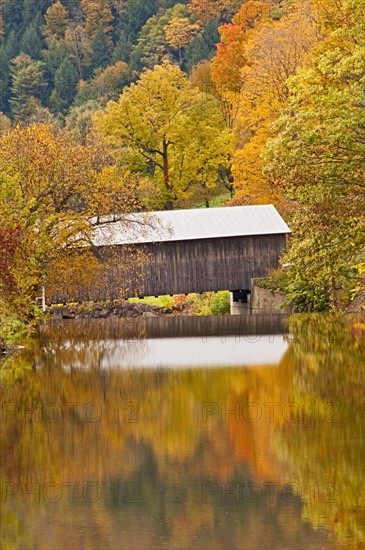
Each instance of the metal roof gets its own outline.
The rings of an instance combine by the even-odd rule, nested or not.
[[[260,205],[178,210],[162,211],[146,213],[138,213],[126,215],[122,220],[96,227],[93,239],[94,245],[99,246],[125,244],[189,240],[241,236],[280,234],[287,234],[291,232],[289,228],[273,205]]]

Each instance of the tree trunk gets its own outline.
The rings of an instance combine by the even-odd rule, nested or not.
[[[331,284],[331,290],[332,304],[335,309],[337,309],[338,304],[337,297],[337,289],[336,282],[334,277],[332,277]]]
[[[169,178],[169,170],[168,153],[168,149],[169,143],[165,140],[163,140],[163,154],[162,152],[163,160],[163,170],[164,184],[167,191],[171,194],[171,186]],[[165,204],[165,210],[173,210],[173,202],[170,198]]]
[[[171,188],[169,178],[169,173],[168,152],[168,145],[169,145],[164,139],[163,142],[163,170],[164,182],[165,186],[168,191],[171,191]]]

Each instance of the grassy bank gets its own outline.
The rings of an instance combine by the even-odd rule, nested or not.
[[[4,303],[0,302],[0,354],[5,355],[15,347],[19,340],[23,339],[34,331],[37,325],[38,319],[44,317],[44,315],[36,304],[33,309],[32,314],[28,319],[20,319],[18,315],[13,311],[6,307]]]
[[[164,313],[170,313],[201,316],[204,315],[225,315],[230,313],[230,298],[229,291],[220,291],[218,292],[208,292],[200,294],[194,293],[186,295],[182,295],[151,297],[146,297],[142,299],[136,298],[130,298],[128,301],[135,304],[142,303],[160,307]]]
[[[9,353],[19,339],[23,337],[27,334],[29,329],[27,325],[17,319],[7,316],[2,315],[0,319],[0,354],[5,355]]]

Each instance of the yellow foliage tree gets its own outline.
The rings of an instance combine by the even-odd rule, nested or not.
[[[71,283],[104,284],[100,275],[101,265],[93,254],[92,237],[95,226],[107,223],[109,214],[120,216],[136,208],[136,193],[124,187],[123,179],[117,169],[109,166],[110,160],[103,149],[98,143],[81,146],[74,142],[70,134],[47,124],[35,124],[28,127],[17,127],[0,137],[0,237],[2,241],[0,263],[2,267],[0,278],[1,306],[13,308],[21,316],[30,314],[37,289],[43,280],[49,287]]]
[[[203,187],[206,192],[216,188],[219,168],[229,166],[232,149],[231,133],[225,126],[215,98],[191,87],[187,79],[178,67],[165,63],[144,73],[138,82],[125,89],[118,102],[109,102],[105,113],[100,112],[95,115],[95,123],[98,130],[104,135],[119,157],[136,173],[151,178],[165,198],[164,204],[165,208],[173,208],[173,201],[188,199],[195,187]]]
[[[179,60],[180,66],[182,63],[182,50],[187,47],[194,38],[196,36],[199,34],[200,26],[194,22],[192,25],[187,17],[174,17],[167,25],[165,28],[165,34],[169,45],[173,51],[177,51],[179,55]]]

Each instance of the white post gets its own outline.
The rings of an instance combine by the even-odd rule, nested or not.
[[[42,312],[45,313],[46,311],[46,303],[45,290],[45,286],[46,285],[42,284]]]

